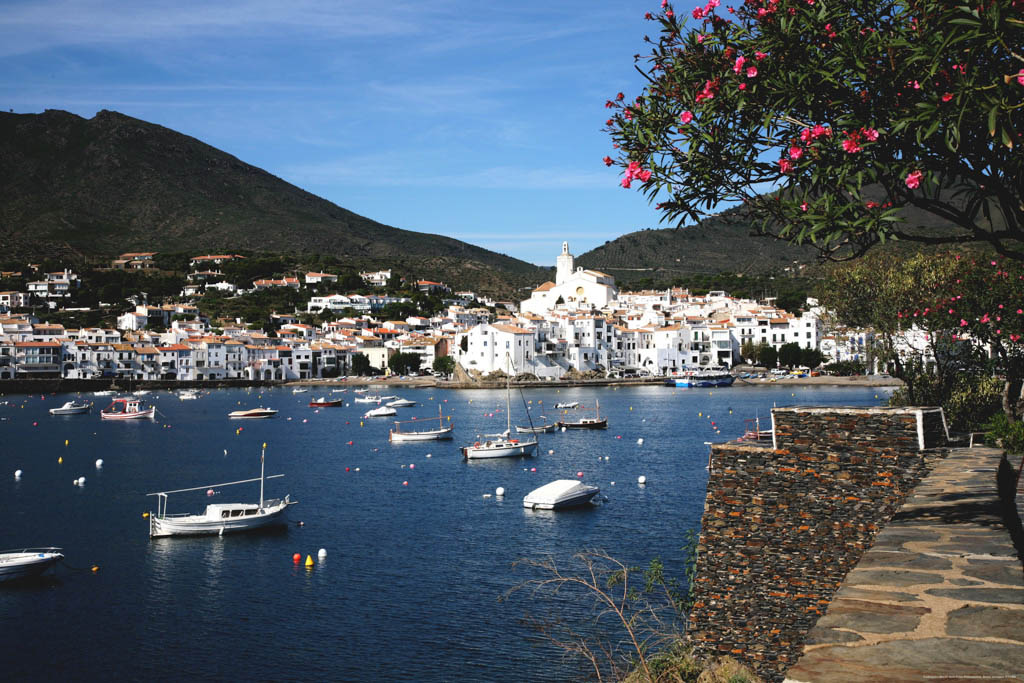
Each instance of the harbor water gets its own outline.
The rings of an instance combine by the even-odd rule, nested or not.
[[[400,396],[419,402],[391,418],[360,419],[370,405],[351,402],[356,394],[317,388],[295,395],[289,388],[215,390],[187,402],[168,390],[145,395],[157,408],[156,420],[102,421],[98,413],[111,397],[69,394],[0,396],[0,549],[59,545],[67,557],[50,580],[0,586],[5,678],[77,680],[225,680],[562,681],[584,673],[524,624],[524,617],[545,618],[554,607],[582,624],[593,614],[589,602],[551,603],[523,592],[498,600],[518,584],[541,575],[515,561],[551,557],[563,562],[583,549],[600,549],[631,566],[661,557],[668,573],[682,578],[686,532],[698,528],[705,495],[709,442],[735,439],[756,416],[768,427],[772,405],[877,405],[888,399],[888,389],[772,386],[691,389],[645,386],[525,390],[512,392],[512,424],[526,424],[525,399],[534,421],[593,415],[598,402],[609,428],[542,434],[536,457],[466,462],[458,448],[506,428],[505,391],[401,389]],[[156,509],[156,499],[145,494],[259,477],[262,443],[266,444],[266,473],[286,475],[266,482],[266,496],[296,499],[285,527],[247,534],[150,540],[145,513]],[[531,511],[521,501],[531,490],[561,477],[601,486],[601,504],[579,510]],[[386,434],[394,419],[436,418],[439,408],[455,425],[453,441],[389,444]],[[209,503],[256,502],[259,483],[170,495],[168,513],[199,512]],[[75,397],[96,403],[88,415],[52,416],[47,411]],[[228,420],[229,411],[264,406],[281,411],[268,420]],[[312,396],[345,397],[345,408],[309,408]],[[554,403],[574,401],[582,406],[566,416]]]

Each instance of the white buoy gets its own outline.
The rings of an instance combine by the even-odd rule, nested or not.
[[[424,457],[429,458],[433,457],[431,456],[433,455],[429,453]]]
[[[562,432],[565,432],[566,431],[566,427],[564,425],[561,429]]]
[[[641,485],[645,485],[647,480],[646,476],[642,475],[638,477],[638,483]]]
[[[505,489],[502,487],[498,487],[495,491],[495,495],[498,497],[503,497],[505,493]]]
[[[610,484],[610,485],[614,486],[615,485],[615,481],[611,481]]]
[[[643,445],[644,441],[644,439],[642,438],[638,438],[637,443],[639,445]]]
[[[80,476],[77,481],[78,486],[84,486],[86,479],[84,476]]]
[[[21,478],[22,474],[23,473],[21,469],[19,469],[14,472],[14,477],[16,480]]]
[[[553,455],[554,454],[554,450],[553,449],[549,449],[548,453],[549,455]]]
[[[327,552],[325,548],[320,548],[318,551],[318,559],[322,560],[327,556]]]
[[[95,462],[95,467],[100,470],[103,466],[103,459],[97,459]]]

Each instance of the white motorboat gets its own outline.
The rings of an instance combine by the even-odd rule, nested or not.
[[[396,421],[394,429],[389,431],[389,442],[404,442],[451,439],[454,426],[449,415],[447,426],[445,423],[441,408],[439,405],[439,414],[437,418],[430,418],[418,420]],[[415,428],[423,424],[428,425],[423,429]],[[434,419],[438,421],[435,427]]]
[[[474,459],[489,459],[532,455],[537,448],[538,444],[536,437],[523,439],[511,439],[510,393],[511,379],[512,372],[508,372],[506,386],[506,408],[507,428],[502,434],[486,435],[472,444],[461,448],[462,454],[467,460]]]
[[[577,480],[563,479],[554,481],[534,490],[525,496],[523,500],[524,507],[534,509],[559,509],[578,506],[589,503],[600,491],[599,487],[586,484]]]
[[[113,395],[115,392],[112,390],[104,390],[102,391],[96,391],[92,392],[92,395],[97,396],[104,396]]]
[[[293,395],[294,394],[305,393],[309,391],[309,389],[307,388],[297,387],[292,390]]]
[[[181,400],[195,400],[199,398],[199,391],[195,389],[186,389],[188,390],[183,390],[178,393],[178,398]]]
[[[279,412],[275,409],[260,407],[250,409],[233,411],[228,414],[228,417],[234,419],[253,419],[272,418]]]
[[[53,547],[29,548],[0,551],[0,582],[10,581],[40,576],[64,557],[59,548]]]
[[[91,410],[92,404],[87,402],[79,403],[72,401],[68,401],[58,408],[52,408],[48,410],[51,415],[65,415],[82,414],[87,413]]]
[[[146,405],[142,399],[130,397],[128,398],[116,398],[105,408],[101,412],[101,419],[118,420],[141,419],[153,419],[155,416],[155,407]]]
[[[402,398],[398,398],[385,404],[390,407],[408,407],[416,405],[417,402]]]
[[[387,417],[397,415],[397,409],[385,405],[381,405],[366,412],[363,416],[364,418],[377,417]]]
[[[264,444],[261,460],[261,475],[257,478],[219,484],[146,494],[157,497],[157,512],[149,514],[151,538],[171,536],[221,534],[252,530],[282,523],[288,507],[294,503],[287,494],[283,499],[264,500],[264,480],[283,477],[283,474],[264,476],[264,457],[266,444]],[[215,488],[247,483],[260,481],[259,503],[227,503],[209,504],[201,514],[167,514],[167,504],[169,494],[207,489],[208,493]]]
[[[555,406],[556,409],[574,409],[579,406],[579,402],[563,402],[561,403],[556,403]]]
[[[360,395],[355,398],[353,402],[360,403],[381,403],[382,401],[381,396]]]

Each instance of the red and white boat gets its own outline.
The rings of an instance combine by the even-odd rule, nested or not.
[[[309,407],[342,407],[344,404],[344,399],[328,399],[325,397],[319,397],[309,401]]]
[[[139,398],[131,397],[124,398],[116,398],[105,408],[101,412],[101,418],[115,420],[140,419],[153,419],[155,416],[155,407],[146,405],[145,401]]]

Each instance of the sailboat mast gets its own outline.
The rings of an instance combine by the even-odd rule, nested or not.
[[[260,493],[259,508],[262,509],[264,500],[264,462],[266,443],[264,442],[262,447],[261,456],[261,466],[260,489]]]
[[[511,362],[510,355],[507,353],[507,370],[508,370],[506,386],[506,406],[507,428],[507,433],[511,435],[510,401],[511,367]]]

